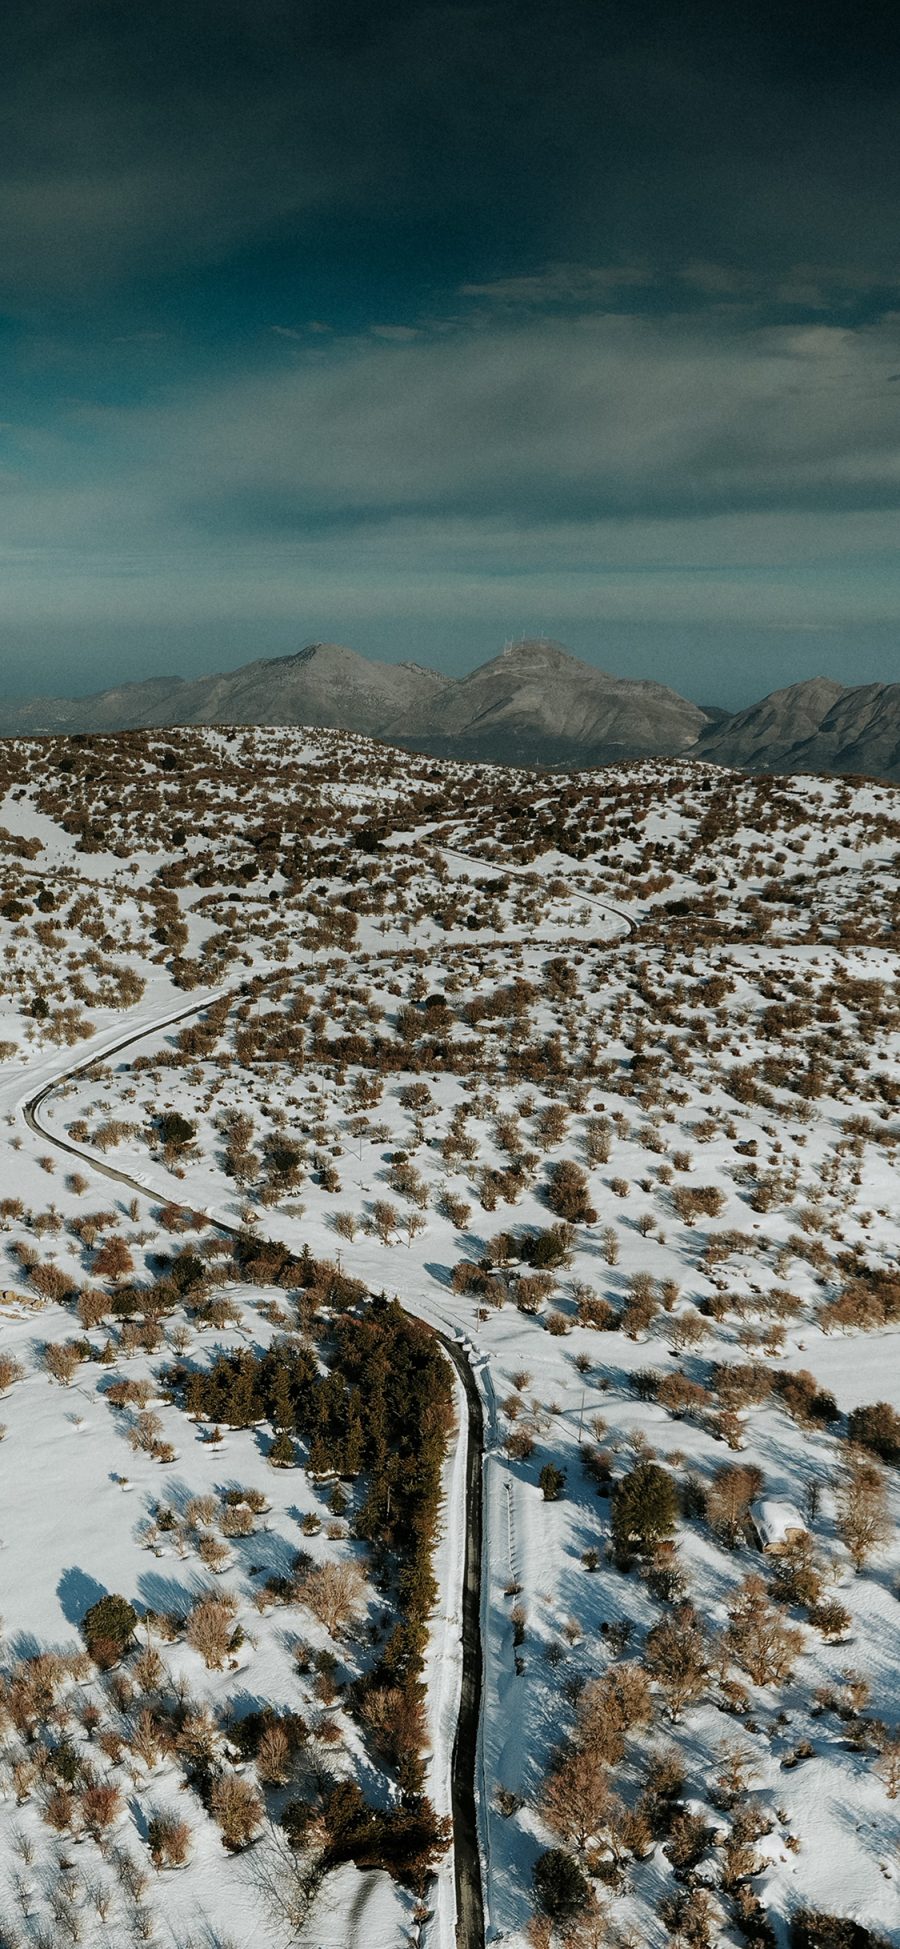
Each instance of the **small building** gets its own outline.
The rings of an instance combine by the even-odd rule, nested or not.
[[[765,1499],[753,1505],[751,1512],[763,1553],[776,1554],[797,1544],[809,1533],[799,1510],[791,1502],[772,1499]]]

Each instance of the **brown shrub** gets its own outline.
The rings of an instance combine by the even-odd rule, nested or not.
[[[25,1373],[24,1365],[9,1353],[0,1353],[0,1393],[4,1392],[15,1383],[23,1378]]]
[[[201,1654],[208,1669],[220,1669],[231,1646],[234,1618],[237,1606],[234,1599],[226,1595],[214,1596],[210,1595],[200,1599],[194,1607],[187,1621],[186,1635],[188,1643]]]
[[[80,1807],[82,1823],[87,1832],[96,1836],[116,1823],[122,1808],[122,1795],[117,1787],[110,1783],[95,1783],[85,1788],[81,1796]]]
[[[151,1815],[148,1823],[147,1836],[151,1859],[157,1870],[182,1867],[186,1863],[190,1850],[191,1830],[188,1822],[171,1812],[159,1811]]]
[[[225,1846],[231,1851],[238,1851],[248,1846],[261,1826],[265,1813],[264,1803],[256,1788],[248,1781],[232,1773],[224,1773],[213,1783],[210,1799],[211,1812],[221,1830]]]

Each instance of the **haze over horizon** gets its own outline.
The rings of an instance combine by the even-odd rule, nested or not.
[[[0,18],[0,568],[0,695],[77,694],[161,674],[200,675],[330,638],[375,658],[419,660],[458,675],[495,654],[508,636],[545,635],[618,675],[654,677],[695,700],[737,708],[775,687],[821,673],[846,684],[895,678],[900,607],[900,265],[896,237],[900,44],[889,10],[784,6],[687,4],[675,14],[656,0],[560,0],[550,15],[533,0],[389,0],[375,12],[359,0],[190,0],[138,13],[117,0],[42,0]]]

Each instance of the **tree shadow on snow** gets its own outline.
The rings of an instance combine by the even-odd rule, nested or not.
[[[138,1586],[141,1598],[148,1608],[157,1612],[184,1615],[190,1610],[199,1592],[197,1584],[191,1586],[153,1572],[145,1572],[138,1578]]]
[[[80,1626],[87,1611],[96,1603],[108,1594],[105,1586],[76,1566],[72,1566],[63,1571],[57,1585],[57,1594],[64,1617],[72,1626]]]

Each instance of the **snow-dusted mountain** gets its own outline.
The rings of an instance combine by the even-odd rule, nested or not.
[[[367,658],[342,645],[317,642],[289,656],[262,660],[191,681],[173,677],[122,685],[82,699],[36,698],[0,706],[0,734],[108,731],[194,724],[303,725],[359,732],[438,756],[531,766],[600,764],[637,757],[689,755],[752,771],[863,773],[900,780],[900,683],[872,684],[849,688],[822,677],[786,687],[731,716],[700,707],[661,683],[617,677],[581,660],[553,641],[539,639],[516,642],[460,680],[410,662],[393,663]]]
[[[437,673],[412,664],[391,664],[368,659],[336,643],[315,643],[290,656],[252,662],[237,669],[186,682],[176,677],[120,686],[80,700],[34,699],[0,709],[0,724],[4,732],[116,730],[205,723],[302,724],[381,734],[396,720],[440,693],[449,681]]]
[[[413,663],[394,664],[365,658],[336,644],[316,643],[291,656],[260,661],[190,682],[175,678],[121,686],[81,700],[35,699],[0,707],[0,731],[7,734],[47,731],[73,732],[208,723],[304,724],[363,732],[438,753],[518,763],[593,763],[646,754],[675,755],[689,747],[710,720],[705,712],[662,685],[613,677],[581,661],[559,646],[542,640],[515,644],[462,680],[453,680]]]
[[[515,643],[460,682],[444,687],[406,728],[393,727],[397,738],[418,748],[469,759],[533,764],[596,763],[649,754],[676,755],[692,745],[709,720],[701,709],[660,684],[619,678],[586,664],[552,642],[539,640]]]
[[[828,772],[847,774],[869,774],[893,780],[900,780],[900,683],[876,683],[848,688],[822,678],[774,692],[756,705],[701,733],[696,751],[703,757],[747,769]]]

